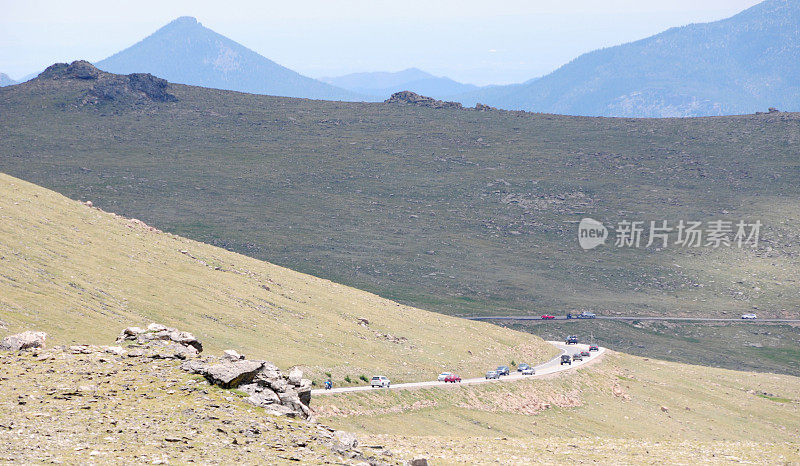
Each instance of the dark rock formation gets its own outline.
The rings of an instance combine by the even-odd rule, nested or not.
[[[81,60],[70,63],[57,63],[50,66],[36,78],[40,80],[76,80],[95,81],[94,85],[87,91],[82,100],[84,104],[95,104],[103,101],[148,100],[156,102],[169,102],[178,101],[175,96],[167,92],[169,84],[166,80],[144,73],[137,73],[126,75],[119,75],[103,72],[87,61]]]
[[[420,95],[410,91],[401,91],[392,94],[390,98],[385,101],[385,103],[396,104],[408,104],[422,107],[437,108],[463,108],[462,104],[456,102],[442,101],[429,97]]]

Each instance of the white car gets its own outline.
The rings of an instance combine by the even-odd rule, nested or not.
[[[757,318],[756,314],[752,314],[743,314],[741,317],[741,319],[749,320],[753,320],[757,319]]]
[[[374,376],[371,380],[370,384],[373,388],[377,387],[382,388],[389,388],[390,386],[390,381],[387,377],[383,376]]]
[[[450,375],[452,375],[452,373],[448,372],[444,372],[440,374],[439,374],[437,378],[438,381],[443,381]]]
[[[521,372],[522,375],[533,375],[535,374],[535,370],[531,367],[524,368]]]

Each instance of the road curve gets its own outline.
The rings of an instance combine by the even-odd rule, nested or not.
[[[696,322],[734,322],[746,324],[769,323],[800,323],[800,319],[766,319],[762,318],[756,319],[726,318],[679,317],[635,316],[598,316],[593,319],[581,319],[577,318],[567,319],[566,316],[555,316],[555,319],[543,319],[539,316],[480,316],[476,317],[465,317],[469,320],[480,321],[531,321],[544,322],[561,321],[566,320],[579,322],[595,320],[641,321],[673,321]]]
[[[588,350],[589,345],[584,344],[572,345],[567,345],[562,342],[547,341],[561,350],[560,354],[552,359],[535,367],[535,375],[522,375],[516,372],[498,379],[488,380],[482,377],[462,380],[461,385],[492,383],[498,383],[528,379],[533,379],[547,375],[578,368],[590,361],[594,360],[605,352],[606,348],[600,346],[598,351],[590,352],[591,356],[580,361],[574,362],[570,365],[560,365],[560,359],[563,354],[571,355],[579,351]],[[411,389],[455,385],[434,380],[432,381],[393,384],[387,389],[394,390]],[[385,388],[373,388],[369,386],[359,386],[357,387],[342,387],[329,390],[317,389],[312,390],[312,395],[328,395],[332,394],[378,390],[385,390]]]

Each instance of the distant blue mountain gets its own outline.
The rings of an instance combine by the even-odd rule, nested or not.
[[[181,17],[171,22],[140,42],[97,63],[96,67],[109,72],[123,74],[143,72],[155,75],[171,82],[252,93],[317,99],[357,101],[366,100],[365,96],[321,82],[299,74],[268,59],[228,38],[208,29],[191,17]]]
[[[7,74],[3,73],[0,73],[0,87],[8,86],[10,85],[17,84],[17,82],[10,78]]]
[[[407,90],[423,95],[439,98],[456,94],[460,94],[478,89],[478,86],[460,83],[446,77],[437,77],[416,68],[410,68],[396,72],[368,72],[354,73],[338,77],[320,78],[323,82],[361,94],[373,96],[384,99],[396,92]]]
[[[500,108],[579,115],[646,117],[682,117],[749,113],[774,107],[784,110],[800,111],[800,0],[768,0],[727,19],[705,24],[696,24],[670,29],[660,34],[635,42],[592,52],[579,57],[550,74],[532,82],[508,86],[495,86],[449,98],[471,106],[477,101]]]

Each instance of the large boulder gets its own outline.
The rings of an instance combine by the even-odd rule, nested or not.
[[[207,367],[204,376],[211,382],[223,388],[235,388],[242,384],[248,384],[252,382],[257,372],[260,370],[264,363],[260,361],[242,360],[237,361],[229,361]]]
[[[0,343],[0,350],[15,351],[39,348],[44,348],[47,334],[43,332],[31,331],[26,331],[21,333],[5,337]]]
[[[135,341],[141,345],[150,345],[153,341],[171,342],[190,349],[176,351],[176,357],[183,359],[187,357],[193,357],[204,350],[201,342],[189,332],[181,331],[156,323],[150,323],[145,330],[139,327],[128,327],[123,330],[117,338],[116,342]],[[172,348],[170,344],[168,351]]]

